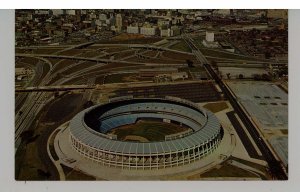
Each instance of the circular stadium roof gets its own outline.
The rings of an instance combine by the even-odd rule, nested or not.
[[[177,98],[171,97],[166,97],[165,99],[151,98],[145,98],[141,99],[137,98],[128,98],[112,101],[106,104],[97,105],[87,109],[77,114],[70,122],[70,133],[76,138],[92,148],[103,151],[110,152],[117,154],[161,154],[170,153],[178,151],[182,151],[189,148],[199,146],[215,138],[220,133],[220,125],[213,113],[202,108],[191,102]],[[193,132],[184,137],[171,140],[155,142],[149,142],[143,143],[132,141],[121,141],[112,139],[110,136],[105,134],[107,131],[120,126],[134,123],[139,117],[147,117],[173,120],[184,124],[193,129]]]

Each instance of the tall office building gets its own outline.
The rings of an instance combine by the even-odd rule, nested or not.
[[[121,14],[117,14],[116,17],[116,27],[117,31],[121,31],[122,27],[122,15]]]
[[[212,32],[206,31],[206,41],[209,42],[214,42],[214,33]]]

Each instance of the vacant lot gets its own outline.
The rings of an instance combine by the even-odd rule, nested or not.
[[[138,81],[137,76],[138,78],[138,74],[136,73],[124,73],[120,74],[113,74],[106,76],[104,82],[105,84],[116,83],[133,82]]]
[[[66,117],[69,115],[81,104],[82,96],[81,94],[66,94],[60,99],[55,101],[49,106],[48,110],[42,120],[42,121],[47,122],[57,122],[61,121]]]
[[[187,44],[183,41],[180,42],[170,47],[170,49],[179,50],[177,51],[191,52],[191,50]]]

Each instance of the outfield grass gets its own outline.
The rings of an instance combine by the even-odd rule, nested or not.
[[[209,103],[204,105],[203,107],[209,110],[214,113],[221,111],[228,108],[228,106],[226,102],[218,102],[214,103]]]
[[[150,121],[140,121],[133,125],[128,125],[117,128],[111,131],[114,134],[116,134],[119,140],[124,140],[126,136],[130,135],[134,135],[146,138],[149,141],[164,141],[166,135],[174,134],[185,130],[187,129],[173,124],[160,122]]]

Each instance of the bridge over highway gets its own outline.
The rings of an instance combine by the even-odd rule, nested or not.
[[[205,56],[202,53],[194,43],[192,38],[187,34],[183,34],[182,37],[185,42],[190,48],[192,51],[192,52],[197,59],[200,63],[201,66],[205,65],[203,64],[207,64],[209,63]]]

